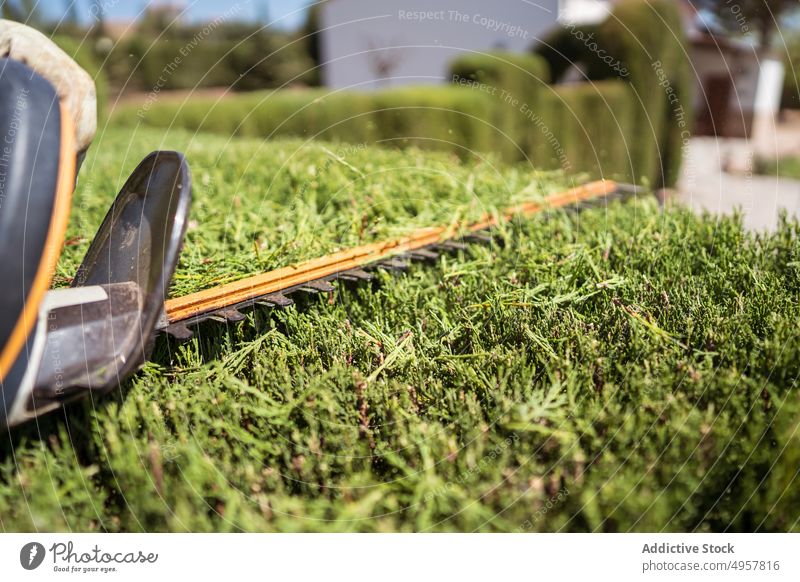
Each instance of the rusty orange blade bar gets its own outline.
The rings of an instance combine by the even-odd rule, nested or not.
[[[167,320],[171,324],[260,297],[278,292],[366,265],[394,255],[451,240],[461,232],[475,232],[497,226],[500,221],[506,221],[518,216],[529,216],[551,208],[559,208],[580,202],[604,197],[618,190],[617,182],[609,180],[600,180],[551,195],[540,201],[530,202],[504,209],[498,216],[486,215],[476,223],[447,227],[425,227],[399,239],[355,247],[297,264],[249,277],[230,283],[166,301],[165,308]]]

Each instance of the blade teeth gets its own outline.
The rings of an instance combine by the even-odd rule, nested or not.
[[[348,281],[369,281],[374,279],[374,275],[362,269],[357,268],[344,271],[337,274],[337,278],[339,278]]]
[[[440,243],[436,246],[439,248],[446,251],[451,252],[465,251],[469,248],[467,244],[455,241],[447,241]]]
[[[246,316],[236,309],[234,308],[224,308],[226,309],[221,309],[213,313],[212,318],[216,316],[220,318],[225,322],[238,322],[246,319]]]
[[[439,253],[431,250],[425,249],[418,249],[409,252],[408,255],[411,259],[417,260],[428,261],[436,261],[439,257]]]
[[[648,191],[646,189],[640,186],[634,184],[622,183],[617,183],[617,189],[609,195],[637,195],[646,193]]]
[[[164,332],[169,335],[178,340],[184,341],[190,339],[194,336],[194,332],[188,328],[185,324],[178,322],[179,323],[172,324],[163,329]]]
[[[324,292],[325,293],[329,293],[335,291],[336,288],[328,282],[323,280],[316,281],[312,281],[303,285],[300,289],[314,293]]]
[[[473,233],[465,236],[464,239],[465,241],[471,243],[485,244],[490,245],[495,242],[495,238],[488,234],[480,233]]]
[[[256,300],[256,303],[272,307],[285,308],[294,304],[293,300],[280,293],[274,293],[272,294],[264,295]]]
[[[409,265],[407,262],[400,259],[388,259],[378,262],[377,265],[379,267],[391,271],[408,271]]]

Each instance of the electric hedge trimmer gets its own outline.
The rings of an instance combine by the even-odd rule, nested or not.
[[[185,233],[191,197],[191,181],[188,166],[181,153],[165,151],[153,152],[139,164],[118,194],[79,267],[70,288],[49,290],[64,237],[75,176],[70,117],[62,112],[57,95],[50,84],[20,63],[0,58],[0,194],[0,246],[4,283],[0,303],[0,425],[15,426],[89,393],[104,393],[119,385],[146,362],[158,331],[182,340],[192,337],[191,327],[208,319],[231,323],[245,319],[242,310],[256,306],[286,307],[292,304],[291,293],[298,291],[332,292],[334,280],[371,280],[373,269],[405,270],[409,260],[434,260],[441,251],[461,250],[466,242],[491,240],[486,234],[500,222],[558,207],[580,207],[636,190],[605,179],[509,209],[466,226],[424,228],[398,240],[360,246],[178,298],[166,299]]]

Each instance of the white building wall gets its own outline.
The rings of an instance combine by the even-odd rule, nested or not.
[[[561,0],[560,5],[560,14],[559,19],[564,24],[582,25],[593,24],[597,24],[605,20],[608,16],[613,8],[613,2],[610,0]]]
[[[545,32],[557,24],[560,0],[404,0],[400,2],[389,0],[329,0],[321,8],[323,79],[326,85],[336,88],[372,89],[391,86],[440,83],[447,82],[448,63],[461,53],[473,51],[503,50],[525,52],[540,39]]]

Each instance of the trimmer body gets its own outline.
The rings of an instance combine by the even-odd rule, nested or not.
[[[49,290],[67,225],[75,176],[75,153],[72,128],[53,87],[25,65],[0,58],[0,274],[0,426],[16,426],[88,393],[104,393],[116,387],[146,362],[183,241],[191,197],[191,182],[188,166],[180,153],[167,151],[153,152],[141,162],[119,192],[88,250],[70,288]]]

